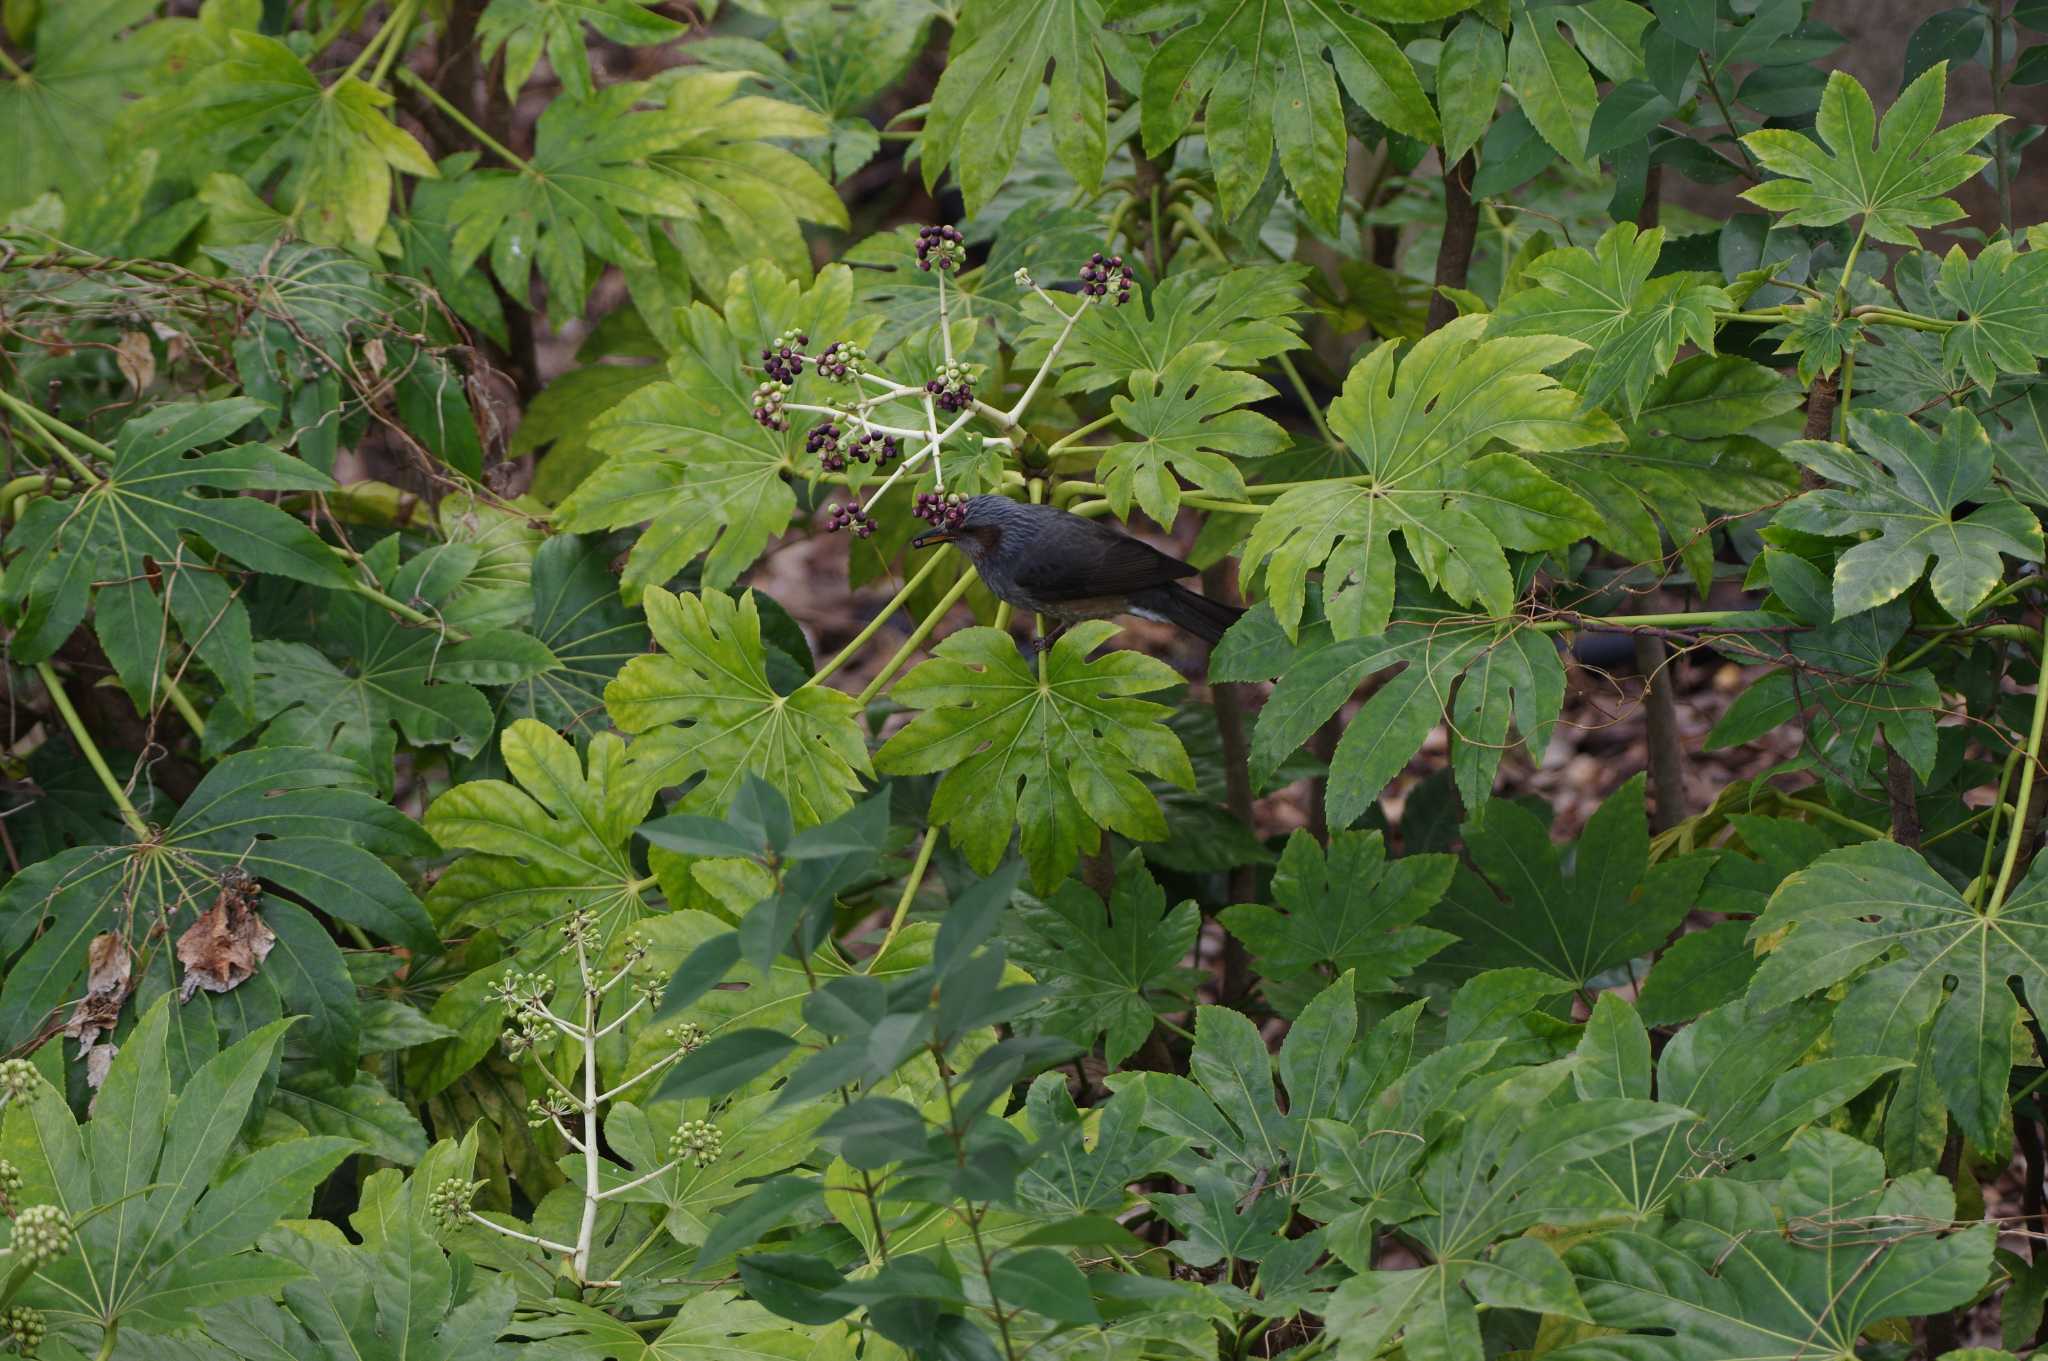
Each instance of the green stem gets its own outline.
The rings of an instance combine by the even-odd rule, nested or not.
[[[1827,805],[1803,799],[1771,789],[1781,807],[1805,812],[1857,832],[1870,840],[1889,840],[1889,833],[1841,813]]]
[[[1989,0],[1990,36],[1990,78],[1993,113],[2003,120],[2008,74],[2004,70],[2006,8],[2004,0]],[[2013,227],[2013,201],[2010,168],[2008,163],[2009,135],[2006,125],[2002,120],[1993,133],[1995,181],[1998,193],[2001,227],[2010,234]]]
[[[17,81],[25,83],[32,83],[32,77],[18,62],[6,52],[4,46],[0,46],[0,69]]]
[[[110,1361],[114,1354],[118,1337],[119,1323],[118,1317],[108,1322],[104,1331],[103,1340],[96,1357],[96,1361]]]
[[[1927,317],[1905,311],[1866,303],[1852,308],[1846,313],[1849,317],[1874,324],[1942,334],[1954,330],[1962,322]]]
[[[539,173],[532,164],[497,141],[432,87],[429,83],[408,68],[400,67],[397,73],[398,79],[418,91],[460,127],[477,139],[480,144],[525,173],[539,177]]]
[[[933,825],[927,831],[922,841],[899,900],[879,947],[869,962],[869,969],[882,958],[901,929],[929,867],[940,831],[939,827]]]
[[[36,663],[35,670],[53,704],[91,768],[114,802],[124,823],[139,841],[149,841],[151,834],[149,827],[116,779],[48,661]]]
[[[52,478],[41,472],[15,478],[4,484],[0,484],[0,514],[12,514],[9,509],[17,499],[43,492],[46,487],[52,492],[69,491],[75,485],[70,478]]]
[[[934,553],[864,628],[807,681],[805,685],[820,685],[869,643],[911,596],[938,568],[943,560],[943,555]]]
[[[337,13],[334,19],[313,38],[312,48],[316,56],[356,25],[372,0],[355,0],[347,8]]]
[[[1711,627],[1754,617],[1751,611],[1698,611],[1644,614],[1614,617],[1574,615],[1568,618],[1538,621],[1528,627],[1539,633],[1573,632],[1588,627],[1602,627],[1623,630],[1639,627],[1664,627],[1668,628]]]
[[[399,601],[378,589],[359,580],[353,583],[352,588],[355,593],[409,622],[438,630],[451,641],[467,641],[468,636],[465,632],[448,626],[440,619]]]
[[[1855,264],[1865,238],[1865,227],[1860,225],[1846,256],[1836,291],[1836,302],[1839,316],[1846,317],[1852,313],[1848,305],[1848,294]]]
[[[1090,434],[1094,433],[1115,422],[1117,418],[1113,413],[1098,418],[1070,432],[1053,443],[1046,451],[1046,457],[1048,461]]]
[[[206,722],[188,697],[184,693],[174,677],[166,674],[162,681],[168,699],[184,720],[193,733],[203,741],[206,733]]]
[[[1851,406],[1855,360],[1855,354],[1852,346],[1844,350],[1841,366],[1837,404],[1833,417],[1838,432],[1837,439],[1847,442],[1847,423]]]
[[[394,32],[396,15],[393,20],[385,22],[362,48],[329,89],[335,88],[355,78],[360,70],[372,57],[387,45]]]
[[[2026,816],[2031,807],[2032,790],[2039,763],[2044,727],[2048,727],[2048,665],[2037,676],[2035,701],[2024,755],[2019,788],[2014,801],[2016,811],[1999,875],[1985,914],[1995,917],[2003,905],[2015,871],[2021,845],[2027,831]],[[2043,653],[2048,656],[2048,631],[2043,632]]]
[[[381,87],[389,75],[392,66],[401,54],[414,26],[420,0],[401,0],[399,8],[386,25],[386,29],[396,29],[397,35],[386,46],[368,83],[375,87]]]
[[[1998,823],[2006,804],[2006,795],[2013,773],[2022,754],[2021,749],[2015,748],[2009,755],[2002,767],[1995,800],[1990,810],[1993,816],[1986,832],[1985,848],[1977,878],[1969,887],[1967,898],[1973,905],[1989,881],[1992,859],[1998,845]],[[2016,808],[2013,813],[2015,820],[2022,815]]]
[[[5,407],[38,435],[47,447],[69,465],[88,485],[96,485],[103,479],[72,451],[67,440],[111,463],[114,458],[112,449],[59,420],[44,415],[33,406],[0,389],[0,407]]]
[[[1753,179],[1762,179],[1762,171],[1741,138],[1729,106],[1719,89],[1713,72],[1703,52],[1697,58],[1706,86],[1731,138],[1746,164]]]
[[[922,645],[943,618],[966,593],[976,579],[972,572],[963,574],[925,617],[858,697],[858,703],[864,708],[878,696],[913,652]]]

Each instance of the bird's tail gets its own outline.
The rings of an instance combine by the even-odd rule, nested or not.
[[[1131,598],[1135,613],[1164,620],[1196,635],[1212,645],[1219,641],[1225,631],[1243,615],[1243,610],[1190,591],[1176,584],[1169,583],[1135,593]]]

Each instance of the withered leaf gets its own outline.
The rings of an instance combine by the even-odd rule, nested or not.
[[[197,989],[224,994],[254,974],[275,944],[275,934],[254,910],[261,893],[257,881],[241,871],[232,869],[222,875],[220,892],[212,906],[178,937],[175,954],[185,970],[179,1001],[188,1001]]]

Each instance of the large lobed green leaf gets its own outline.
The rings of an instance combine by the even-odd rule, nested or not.
[[[1136,696],[1172,687],[1181,679],[1165,663],[1135,652],[1119,650],[1092,662],[1087,657],[1117,630],[1113,623],[1092,620],[1067,630],[1035,672],[1007,633],[985,627],[959,631],[938,644],[933,657],[897,682],[891,695],[918,715],[878,751],[875,767],[885,774],[938,774],[930,821],[949,826],[953,838],[979,872],[993,871],[1018,831],[1035,887],[1048,892],[1099,844],[1102,827],[1136,839],[1159,839],[1167,830],[1157,799],[1140,776],[1151,775],[1188,788],[1194,776],[1182,745],[1163,722],[1171,710]]]

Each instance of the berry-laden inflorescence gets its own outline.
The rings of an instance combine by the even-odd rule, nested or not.
[[[0,1311],[0,1341],[10,1342],[22,1357],[33,1357],[47,1333],[46,1321],[41,1311],[22,1305],[14,1305]]]
[[[443,1228],[450,1227],[468,1218],[472,1211],[474,1198],[483,1185],[482,1181],[471,1181],[460,1178],[448,1178],[437,1184],[429,1196],[429,1209],[436,1222]]]
[[[761,351],[763,367],[771,378],[786,383],[794,383],[804,372],[803,348],[809,344],[808,334],[792,329],[781,333],[772,347]]]
[[[958,493],[923,492],[917,495],[913,513],[918,517],[937,527],[956,528],[965,519],[965,497]]]
[[[32,1063],[25,1059],[9,1059],[0,1062],[0,1102],[27,1096],[33,1089],[39,1079],[39,1074]]]
[[[925,390],[932,395],[940,409],[950,412],[958,412],[967,408],[974,400],[971,372],[967,366],[959,363],[948,363],[942,367],[938,375],[926,383]]]
[[[772,431],[788,430],[789,422],[783,407],[791,389],[787,383],[771,379],[758,385],[752,395],[752,416],[759,424]]]
[[[23,1188],[25,1181],[22,1173],[13,1163],[5,1159],[0,1159],[0,1213],[13,1214],[15,1206],[15,1199]]]
[[[849,381],[864,372],[867,356],[864,348],[850,341],[837,341],[826,347],[816,360],[817,369],[821,376],[836,382]]]
[[[805,452],[818,454],[822,468],[829,472],[843,471],[847,463],[847,456],[841,445],[842,431],[836,423],[826,421],[814,426],[806,436]]]
[[[829,508],[825,527],[829,533],[849,529],[858,537],[864,539],[873,536],[875,525],[866,509],[858,503],[834,503]]]
[[[916,248],[919,268],[926,271],[937,269],[943,272],[954,272],[965,262],[964,236],[955,227],[948,225],[930,225],[920,228]]]
[[[871,430],[855,439],[847,449],[847,456],[855,461],[870,462],[877,468],[883,467],[900,455],[900,446],[894,436]]]
[[[1097,251],[1079,272],[1082,294],[1087,297],[1104,298],[1113,287],[1117,291],[1116,304],[1120,306],[1128,302],[1131,289],[1130,277],[1121,256],[1107,256]]]
[[[552,1091],[539,1098],[529,1101],[527,1106],[528,1124],[531,1128],[542,1128],[553,1122],[568,1120],[575,1112],[574,1107],[562,1096]]]
[[[678,1162],[688,1159],[700,1168],[706,1167],[717,1160],[722,1151],[722,1135],[715,1125],[705,1120],[684,1121],[670,1138],[668,1149],[670,1158]]]
[[[14,1218],[10,1250],[15,1257],[34,1268],[63,1256],[70,1250],[73,1239],[72,1227],[66,1214],[56,1205],[41,1204],[28,1207]]]
[[[664,1037],[678,1054],[687,1054],[702,1046],[708,1037],[704,1029],[695,1022],[683,1022],[668,1027],[664,1033]]]

